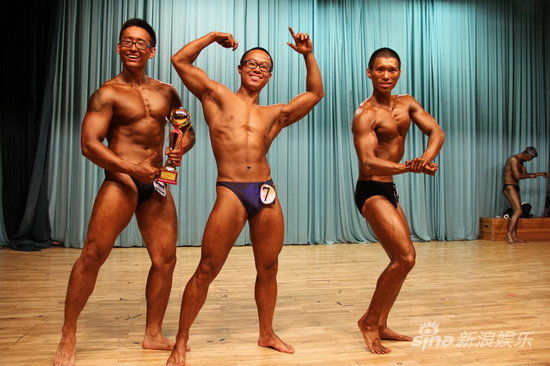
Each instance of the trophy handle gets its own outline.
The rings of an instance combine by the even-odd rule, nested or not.
[[[176,148],[179,149],[181,148],[183,143],[183,139],[185,135],[189,130],[191,126],[191,123],[190,123],[183,129],[178,129],[178,138],[176,142]]]
[[[170,132],[169,143],[169,149],[172,150],[178,149],[181,145],[181,141],[183,138],[183,134],[181,130],[179,129],[174,129]]]

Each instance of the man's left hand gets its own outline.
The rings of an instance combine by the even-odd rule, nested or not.
[[[295,44],[288,42],[287,43],[290,47],[300,54],[307,55],[313,51],[313,45],[309,34],[305,33],[295,33],[291,27],[288,28],[295,42]]]
[[[409,161],[406,162],[406,165],[410,167],[411,171],[412,172],[416,173],[420,173],[424,172],[424,169],[427,164],[429,164],[428,160],[424,158],[414,158],[413,160]]]
[[[171,150],[170,148],[167,148],[165,153],[168,157],[169,160],[173,162],[176,166],[180,166],[183,155],[183,151],[180,147],[180,149],[175,149]]]

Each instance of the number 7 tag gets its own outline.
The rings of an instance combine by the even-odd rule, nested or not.
[[[263,184],[261,187],[260,192],[260,199],[262,203],[266,204],[270,204],[274,202],[276,197],[276,193],[275,188],[267,184]]]

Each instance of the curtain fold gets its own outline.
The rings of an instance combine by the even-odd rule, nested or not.
[[[395,93],[411,94],[438,120],[448,137],[439,158],[440,170],[435,178],[411,173],[394,177],[414,240],[453,240],[476,239],[479,232],[479,217],[500,215],[507,205],[501,193],[501,170],[507,157],[532,145],[538,148],[540,157],[525,165],[529,171],[545,171],[550,150],[550,126],[548,118],[549,53],[547,15],[548,5],[543,1],[465,1],[399,0],[343,1],[311,0],[120,1],[62,0],[60,20],[60,33],[55,50],[52,124],[50,131],[48,183],[49,209],[53,238],[75,248],[82,245],[95,196],[103,179],[103,171],[81,156],[79,142],[80,125],[89,95],[121,70],[115,50],[120,25],[128,18],[140,17],[149,21],[157,32],[157,53],[149,67],[149,75],[174,85],[181,95],[183,104],[191,113],[197,136],[196,146],[183,158],[180,184],[172,189],[178,213],[179,229],[178,245],[199,245],[205,223],[215,198],[216,168],[200,103],[182,84],[170,63],[170,56],[188,42],[213,30],[233,33],[241,45],[235,53],[213,44],[203,51],[196,62],[209,76],[234,90],[238,88],[237,64],[244,50],[258,45],[269,49],[274,59],[274,75],[260,98],[261,104],[284,103],[305,89],[305,70],[303,59],[285,44],[290,40],[287,27],[311,34],[324,81],[326,96],[306,118],[284,130],[274,142],[268,156],[285,215],[285,244],[368,242],[376,239],[354,205],[353,190],[357,176],[357,161],[351,134],[351,121],[358,104],[372,94],[372,86],[365,72],[370,54],[379,47],[392,47],[402,58],[402,76]],[[533,214],[542,215],[546,182],[541,178],[522,181],[522,199],[533,204]],[[407,139],[405,161],[420,155],[428,141],[413,124]],[[143,245],[134,219],[117,240],[116,246]],[[246,229],[237,241],[238,245],[251,242]]]
[[[16,8],[7,23],[16,28],[11,28],[11,42],[22,49],[3,59],[2,100],[5,104],[2,110],[1,144],[2,150],[2,214],[4,240],[11,248],[19,250],[40,250],[51,245],[50,221],[48,216],[47,157],[50,127],[52,115],[53,76],[52,61],[53,47],[56,43],[57,1],[35,4],[32,12],[28,12],[28,4],[14,4]],[[8,70],[22,70],[14,73]]]

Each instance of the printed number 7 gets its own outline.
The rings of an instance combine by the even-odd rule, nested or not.
[[[263,187],[263,190],[266,190],[266,194],[265,195],[264,200],[267,200],[268,194],[269,196],[270,188],[271,187]]]

